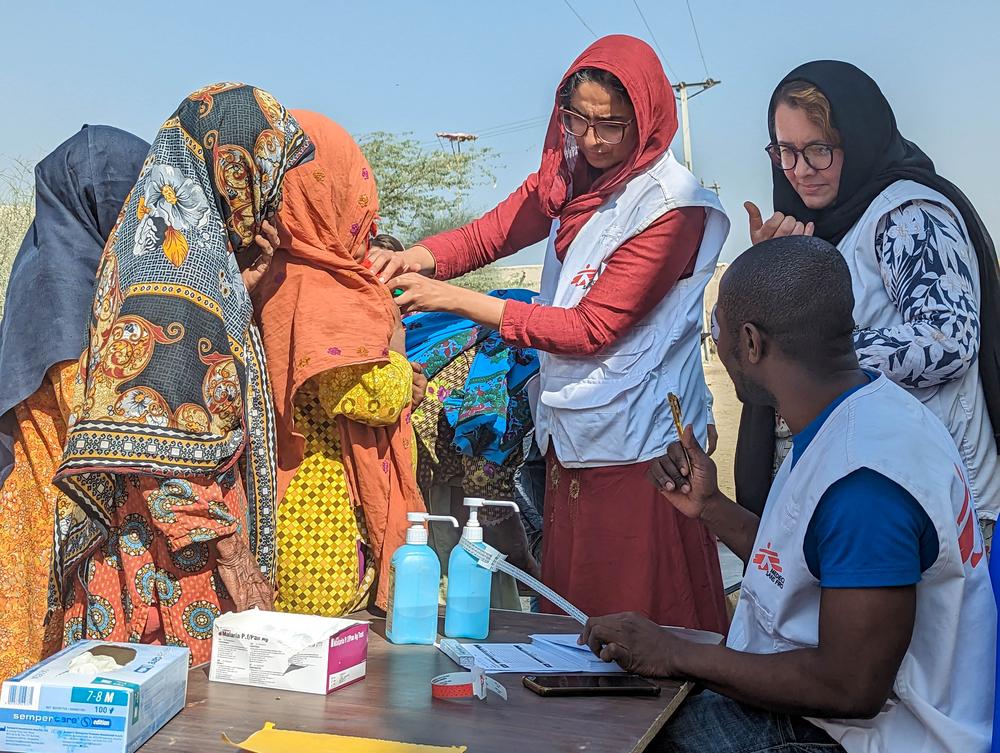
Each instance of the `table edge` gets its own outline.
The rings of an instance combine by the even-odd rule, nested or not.
[[[690,694],[694,687],[694,683],[686,680],[681,686],[671,701],[661,713],[653,722],[632,749],[631,753],[643,753],[648,747],[654,738],[662,729],[683,702]]]

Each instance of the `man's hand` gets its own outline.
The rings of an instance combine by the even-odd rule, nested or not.
[[[615,661],[626,671],[649,677],[670,677],[676,673],[674,661],[678,651],[683,651],[688,642],[672,635],[644,616],[636,613],[623,613],[590,619],[586,624],[579,640],[580,644],[586,644],[598,657],[607,662]]]
[[[410,362],[413,371],[412,382],[412,400],[411,407],[415,410],[422,402],[426,394],[428,382],[427,378],[424,373],[423,366],[416,362]]]
[[[714,463],[702,449],[695,438],[692,425],[688,425],[680,441],[671,443],[666,454],[651,463],[647,476],[664,497],[668,500],[685,516],[694,519],[700,519],[707,505],[720,494],[717,479],[717,469]]]
[[[255,245],[259,255],[249,267],[240,273],[248,292],[252,292],[267,272],[270,266],[275,251],[279,245],[279,233],[276,218],[273,224],[266,220],[261,223],[261,233],[255,236]]]
[[[790,216],[777,211],[765,223],[762,219],[761,211],[753,202],[748,201],[743,204],[748,214],[751,240],[754,245],[772,238],[794,235],[813,235],[815,227],[813,222],[803,223]]]

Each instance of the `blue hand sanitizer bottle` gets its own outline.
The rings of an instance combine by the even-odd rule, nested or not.
[[[478,560],[462,547],[462,542],[482,547],[483,531],[478,519],[479,510],[484,506],[509,506],[519,510],[515,503],[507,501],[489,501],[479,498],[466,498],[464,504],[469,510],[469,520],[463,529],[462,540],[452,551],[449,559],[445,619],[445,636],[481,640],[488,636],[489,630],[492,572],[478,564]]]
[[[386,628],[386,638],[396,644],[433,644],[437,635],[439,590],[440,586],[440,563],[434,550],[427,544],[428,536],[426,525],[428,521],[448,521],[458,528],[458,521],[452,516],[438,516],[417,512],[411,512],[406,515],[411,527],[407,530],[406,544],[397,549],[390,562]]]

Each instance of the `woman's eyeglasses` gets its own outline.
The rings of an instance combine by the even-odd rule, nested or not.
[[[592,121],[568,109],[560,108],[561,122],[565,131],[577,138],[583,138],[592,127],[598,141],[608,145],[616,145],[623,141],[627,128],[634,122],[634,118],[626,122],[607,120]]]
[[[796,166],[800,154],[809,167],[818,171],[826,170],[832,165],[834,152],[838,147],[827,143],[817,142],[808,144],[800,150],[790,145],[771,143],[765,149],[774,165],[785,171],[793,170]]]
[[[718,346],[721,333],[717,317],[717,304],[712,309],[710,319],[710,332],[712,339],[716,346]]]

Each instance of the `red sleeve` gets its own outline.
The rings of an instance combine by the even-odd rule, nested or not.
[[[575,307],[561,308],[508,300],[505,306],[500,330],[502,338],[511,343],[563,355],[593,355],[614,342],[648,314],[669,292],[679,279],[692,274],[705,225],[705,210],[700,207],[686,207],[668,212],[644,231],[621,246],[610,259],[604,271]]]
[[[435,277],[443,280],[452,279],[514,253],[548,237],[553,221],[540,210],[537,195],[537,174],[532,174],[521,186],[495,208],[480,218],[462,227],[433,236],[420,242],[433,256],[436,262]]]

